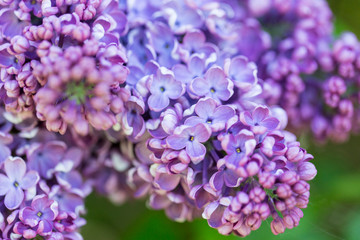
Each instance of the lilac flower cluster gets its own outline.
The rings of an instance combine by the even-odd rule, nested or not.
[[[150,59],[170,69],[182,62],[187,62],[196,48],[198,53],[203,54],[213,61],[214,52],[219,55],[220,62],[227,58],[233,58],[240,54],[255,62],[258,67],[258,74],[263,86],[263,97],[269,106],[280,106],[286,110],[289,118],[289,129],[299,132],[311,132],[319,142],[329,139],[336,141],[345,141],[351,133],[357,133],[359,128],[359,104],[358,99],[359,89],[356,78],[357,74],[357,41],[354,35],[350,33],[338,40],[334,39],[332,29],[332,13],[325,0],[313,1],[266,0],[262,1],[253,0],[243,1],[189,1],[183,2],[174,0],[166,3],[129,3],[123,7],[128,13],[130,28],[128,42],[130,63],[136,67],[137,77],[141,76],[138,68],[143,68]],[[347,86],[345,93],[334,93],[341,96],[341,105],[328,104],[329,89],[329,80],[332,76],[340,74]],[[186,72],[186,82],[191,76],[197,76],[203,68],[195,58],[187,69],[176,67],[177,72]],[[143,26],[147,26],[149,32],[145,35]],[[155,24],[148,24],[150,20]]]
[[[84,200],[95,188],[100,192],[109,195],[116,202],[122,201],[129,195],[125,186],[125,168],[121,169],[119,156],[121,149],[110,150],[111,143],[101,131],[109,129],[117,123],[116,115],[123,111],[125,103],[130,96],[130,91],[123,87],[129,71],[124,65],[127,60],[125,49],[120,43],[120,37],[126,33],[127,23],[126,15],[118,7],[118,1],[39,1],[15,0],[13,1],[0,1],[0,116],[0,229],[1,239],[83,239],[78,230],[86,221],[81,217],[85,212]],[[117,185],[119,177],[123,179],[124,185]],[[114,164],[109,164],[114,158]],[[60,132],[62,136],[53,132]],[[101,186],[105,191],[96,186]]]
[[[264,89],[267,85],[258,77],[256,64],[248,60],[254,56],[243,56],[237,44],[239,36],[231,38],[232,31],[224,38],[229,25],[239,24],[225,12],[222,20],[215,15],[222,11],[236,9],[229,6],[227,2],[222,3],[211,1],[203,3],[172,1],[159,6],[150,2],[126,6],[130,28],[125,40],[128,51],[130,73],[126,82],[132,94],[125,106],[125,110],[119,114],[119,139],[126,137],[135,144],[134,151],[137,158],[128,172],[128,185],[135,190],[135,197],[150,195],[148,205],[155,209],[164,209],[168,217],[176,221],[190,220],[201,215],[207,220],[210,226],[218,229],[221,234],[234,233],[244,237],[259,228],[263,220],[272,217],[271,227],[274,234],[282,233],[285,229],[297,226],[303,214],[300,209],[306,207],[309,200],[309,186],[307,182],[315,177],[316,170],[313,164],[308,161],[313,157],[301,148],[294,135],[284,130],[287,124],[287,113],[282,109],[275,106],[270,108],[265,106]]]
[[[37,123],[28,119],[25,121],[9,112],[2,112],[0,117],[1,121],[0,133],[2,137],[1,146],[3,150],[0,161],[0,196],[1,200],[0,215],[0,239],[31,239],[39,237],[46,239],[82,239],[81,235],[76,231],[85,224],[85,220],[79,216],[85,212],[84,199],[91,191],[91,181],[80,174],[82,168],[81,164],[86,152],[77,146],[69,147],[71,143],[68,137],[61,137],[42,128]]]
[[[319,142],[329,139],[336,141],[346,141],[351,133],[357,133],[359,128],[359,103],[358,99],[359,87],[357,77],[358,41],[353,33],[345,33],[338,39],[334,39],[332,35],[332,14],[325,1],[309,1],[305,0],[296,2],[286,1],[261,1],[247,1],[247,7],[252,17],[256,17],[261,24],[263,29],[270,34],[272,41],[271,47],[262,52],[260,56],[255,60],[259,67],[259,76],[264,80],[268,90],[264,95],[269,105],[276,104],[281,106],[287,111],[291,128],[297,131],[310,131]]]
[[[131,196],[148,198],[148,205],[155,209],[164,209],[168,217],[179,222],[201,216],[222,234],[246,235],[260,227],[262,221],[272,217],[271,230],[275,235],[297,226],[309,201],[309,182],[318,172],[310,161],[313,157],[302,148],[294,135],[285,129],[289,121],[289,129],[310,129],[319,140],[330,138],[341,141],[360,128],[360,81],[357,75],[360,68],[360,44],[353,34],[347,33],[335,41],[332,37],[332,15],[325,1],[257,0],[176,0],[164,1],[76,0],[68,1],[32,0],[0,0],[0,229],[3,239],[83,239],[77,230],[84,224],[84,200],[93,190],[109,197],[114,203],[121,203]]]
[[[360,113],[360,103],[359,99],[360,87],[358,74],[359,70],[360,43],[353,33],[344,33],[334,43],[333,50],[328,50],[323,52],[320,60],[329,62],[327,67],[322,66],[322,71],[319,75],[304,77],[308,85],[312,87],[301,96],[299,107],[300,116],[302,121],[309,124],[314,135],[320,140],[324,140],[330,138],[339,142],[347,140],[351,133],[359,133]]]
[[[0,45],[1,86],[1,99],[4,103],[7,111],[23,115],[30,115],[35,112],[38,119],[46,122],[47,130],[63,133],[70,127],[79,134],[86,135],[91,131],[90,127],[99,130],[106,130],[116,123],[115,115],[123,110],[123,103],[128,97],[129,93],[119,86],[124,83],[128,74],[128,69],[122,65],[127,61],[125,50],[118,40],[126,31],[127,16],[119,9],[117,1],[58,1],[54,4],[50,1],[17,1],[2,2],[0,15],[2,30]]]
[[[255,66],[242,56],[231,59],[225,59],[223,68],[215,64],[208,65],[200,76],[196,76],[186,83],[176,76],[176,64],[173,71],[161,67],[135,84],[133,91],[139,90],[145,94],[138,101],[148,102],[148,112],[141,114],[144,110],[135,113],[138,117],[155,116],[138,122],[139,126],[133,129],[139,129],[144,125],[143,121],[147,120],[145,126],[149,134],[136,135],[142,149],[144,144],[143,139],[147,140],[148,150],[135,151],[139,160],[129,172],[129,181],[136,190],[136,196],[150,194],[149,205],[155,209],[164,209],[169,217],[177,221],[189,220],[201,214],[208,221],[210,226],[218,229],[221,234],[235,233],[241,236],[245,236],[260,227],[262,221],[271,215],[274,219],[271,225],[274,234],[282,233],[285,229],[297,226],[302,215],[300,208],[305,208],[309,200],[309,185],[306,181],[313,179],[316,174],[316,170],[313,164],[308,161],[313,157],[298,145],[293,135],[283,130],[286,125],[286,113],[280,108],[270,109],[259,104],[262,89],[258,82]],[[246,79],[243,74],[238,81],[235,74],[239,70],[248,74]],[[128,135],[131,139],[136,137],[129,131]]]

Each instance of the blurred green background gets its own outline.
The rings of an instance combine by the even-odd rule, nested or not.
[[[360,240],[360,137],[352,137],[349,142],[342,144],[336,144],[330,143],[320,147],[302,140],[302,145],[307,148],[309,152],[315,156],[314,162],[318,170],[318,175],[311,183],[311,196],[308,208],[304,210],[304,216],[299,226],[291,230],[287,229],[285,233],[277,236],[273,235],[270,230],[270,221],[264,222],[259,230],[253,232],[244,239],[249,240],[255,239],[324,240],[340,239],[353,240]],[[236,236],[222,236],[214,229],[210,228],[205,220],[197,219],[192,222],[178,223],[170,221],[162,211],[149,210],[145,205],[145,200],[133,201],[120,206],[115,206],[106,199],[92,194],[86,201],[88,212],[86,216],[87,225],[81,230],[85,240],[103,239],[108,240],[152,239],[191,240],[219,240],[224,239],[228,240],[241,239]],[[328,0],[335,16],[335,33],[338,34],[345,30],[354,31],[360,38],[360,0]]]

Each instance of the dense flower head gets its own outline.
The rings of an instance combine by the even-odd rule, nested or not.
[[[115,203],[121,203],[131,197],[147,197],[149,206],[155,209],[164,209],[168,217],[178,222],[202,217],[223,235],[233,233],[244,237],[260,227],[263,221],[272,217],[270,228],[275,235],[297,226],[309,201],[310,182],[318,172],[311,162],[313,158],[286,128],[297,131],[310,130],[317,140],[345,141],[352,132],[360,131],[360,81],[358,75],[360,64],[360,43],[353,33],[345,33],[338,39],[332,38],[332,14],[325,1],[255,0],[186,0],[153,1],[89,0],[55,1],[0,0],[0,218],[0,228],[3,239],[83,239],[77,230],[84,224],[84,200],[93,190],[108,197]]]
[[[195,17],[200,11],[194,11],[198,6],[190,6],[175,1],[165,6],[164,12],[159,7],[161,17],[152,22],[139,20],[149,15],[143,15],[135,20],[129,20],[130,28],[126,46],[129,50],[129,64],[130,73],[126,82],[132,94],[124,111],[118,117],[120,134],[134,142],[135,155],[136,159],[128,172],[128,184],[135,192],[136,198],[149,194],[149,205],[155,209],[164,209],[168,217],[177,221],[190,220],[201,215],[208,220],[210,226],[216,228],[223,234],[235,233],[244,236],[257,229],[263,220],[273,216],[272,230],[276,234],[298,225],[300,219],[303,215],[300,208],[306,208],[309,197],[309,186],[307,182],[315,177],[316,170],[313,164],[308,161],[313,157],[298,145],[293,135],[283,130],[287,123],[286,113],[278,107],[267,108],[262,94],[265,86],[262,80],[258,78],[258,67],[246,56],[230,54],[219,41],[207,36],[207,25],[199,20],[199,25],[188,26],[180,20],[172,26],[166,14],[168,10],[173,14],[183,8]],[[129,6],[128,12],[139,5]],[[279,231],[278,222],[284,223]],[[153,8],[149,8],[150,15]]]
[[[64,138],[39,128],[38,122],[24,121],[11,113],[2,113],[3,122],[1,125],[6,132],[11,133],[12,139],[1,143],[10,150],[8,156],[3,155],[5,159],[0,164],[1,201],[0,214],[4,220],[1,224],[1,239],[32,239],[41,235],[45,239],[83,239],[76,231],[86,222],[80,217],[84,212],[84,198],[91,192],[92,186],[90,182],[80,170],[85,151],[76,146],[68,147]]]
[[[1,97],[8,111],[19,113],[28,112],[37,116],[41,120],[46,122],[47,130],[64,133],[70,124],[78,134],[86,135],[89,131],[89,125],[97,129],[108,129],[115,124],[115,115],[122,110],[122,106],[128,94],[119,87],[125,80],[129,70],[123,65],[127,60],[125,50],[120,42],[120,37],[127,32],[127,22],[126,15],[118,7],[118,1],[59,1],[55,3],[48,1],[14,1],[10,4],[5,4],[1,9],[0,17],[2,26],[0,47],[1,87]]]
[[[332,63],[332,67],[327,69],[323,66],[322,82],[318,84],[320,78],[309,76],[306,77],[313,88],[311,92],[310,89],[302,98],[301,105],[299,103],[301,120],[304,122],[309,122],[313,133],[318,139],[323,140],[330,138],[336,141],[344,141],[348,139],[351,133],[358,133],[359,125],[359,90],[358,75],[359,69],[357,60],[359,57],[359,42],[353,33],[345,33],[334,42],[333,49],[328,50],[328,57]],[[312,113],[314,117],[309,117]]]
[[[63,134],[66,130],[68,125],[72,125],[75,131],[83,136],[89,133],[89,124],[96,129],[105,130],[113,126],[116,122],[115,115],[124,109],[123,101],[127,100],[129,93],[125,90],[120,88],[120,84],[124,82],[123,76],[127,74],[125,69],[116,69],[116,66],[108,69],[104,68],[96,69],[97,62],[90,56],[84,56],[80,47],[73,47],[65,50],[64,55],[54,58],[51,62],[39,65],[34,70],[36,77],[48,80],[45,85],[40,88],[34,97],[36,107],[37,117],[41,120],[46,121],[47,128],[52,131],[57,131]],[[44,74],[44,69],[49,72]]]
[[[153,183],[150,192],[150,206],[156,209],[164,209],[169,217],[177,221],[182,221],[192,219],[202,213],[203,218],[207,219],[210,226],[218,229],[221,234],[228,234],[233,232],[241,236],[245,236],[260,227],[262,221],[271,216],[275,219],[272,225],[279,221],[285,222],[282,232],[287,228],[297,226],[302,215],[300,208],[306,208],[309,197],[309,185],[307,181],[313,179],[316,174],[316,170],[313,164],[309,162],[313,157],[300,147],[293,136],[279,128],[279,120],[272,116],[268,108],[260,106],[251,111],[241,112],[251,116],[259,121],[255,123],[251,118],[240,122],[241,115],[238,110],[228,106],[229,110],[227,115],[222,116],[223,127],[211,130],[212,120],[193,122],[199,111],[179,119],[178,125],[170,131],[162,130],[163,134],[152,132],[152,136],[148,141],[148,146],[152,153],[149,158],[155,163],[148,166],[147,174],[138,176],[143,178],[143,185]],[[169,108],[161,119],[160,127],[168,124],[166,114],[175,114]],[[133,170],[144,172],[144,165],[140,165]],[[205,100],[200,100],[197,104],[207,101],[217,102],[209,98]],[[276,231],[272,229],[275,235],[281,231]],[[221,105],[224,109],[228,105]],[[258,122],[265,122],[261,126]]]

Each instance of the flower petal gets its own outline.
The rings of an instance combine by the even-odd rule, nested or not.
[[[12,187],[11,185],[13,184],[9,179],[8,177],[2,174],[0,174],[0,196],[2,196],[6,194],[10,189]]]
[[[4,203],[7,208],[11,210],[18,208],[23,201],[24,199],[24,193],[22,189],[21,188],[17,188],[13,187],[15,188],[10,188],[10,190],[5,196],[5,198]]]
[[[9,158],[6,160],[4,165],[5,171],[11,182],[12,181],[20,181],[23,177],[25,175],[26,169],[26,164],[24,160],[18,157],[13,157],[15,158]]]
[[[193,75],[193,77],[198,77],[202,76],[203,72],[205,68],[205,64],[203,59],[196,55],[195,55],[190,58],[188,66],[189,70]]]
[[[180,181],[181,177],[180,175],[171,174],[165,173],[160,173],[156,176],[155,181],[159,186],[162,190],[169,191],[174,190],[178,185]]]
[[[179,222],[181,222],[185,221],[185,218],[188,211],[186,205],[182,204],[176,204],[174,203],[169,206],[169,207],[165,209],[166,214],[169,218]]]
[[[167,138],[166,141],[170,148],[177,150],[183,149],[188,141],[188,136],[186,135],[178,135],[174,134],[176,135],[172,135]]]
[[[169,104],[169,98],[164,94],[158,94],[154,95],[151,95],[148,100],[149,108],[154,111],[160,111],[167,107]]]
[[[207,94],[209,91],[209,85],[208,81],[203,78],[199,77],[193,80],[190,85],[190,90],[194,92],[195,94],[199,96],[203,96]]]
[[[184,123],[186,125],[190,126],[194,126],[200,123],[205,123],[205,120],[199,117],[195,116],[190,116],[192,117],[187,118]]]
[[[25,223],[27,225],[31,227],[35,227],[38,223],[39,221],[39,217],[35,214],[37,214],[37,211],[34,210],[30,207],[26,207],[22,209],[21,209],[19,213],[19,217],[21,221]]]
[[[272,130],[276,128],[279,124],[280,123],[278,119],[271,117],[264,119],[261,123],[261,125],[265,127],[270,130]]]
[[[254,110],[253,114],[253,118],[255,122],[255,123],[259,123],[263,121],[269,114],[269,112],[268,108],[264,107],[258,107]]]
[[[180,97],[183,94],[184,88],[181,82],[177,81],[172,81],[168,83],[166,87],[166,95],[171,99],[176,99]]]
[[[216,109],[213,116],[214,118],[214,122],[219,122],[217,121],[225,122],[226,124],[227,120],[228,120],[235,115],[235,113],[234,109],[228,106],[224,105],[217,107]]]
[[[6,160],[11,154],[10,150],[7,146],[0,144],[0,164]]]
[[[205,120],[209,117],[213,115],[216,107],[216,103],[213,99],[209,98],[205,99],[207,100],[201,100],[196,104],[195,109],[196,114],[200,117],[205,119]]]
[[[208,140],[209,139],[211,135],[211,131],[206,125],[202,124],[197,124],[193,129],[193,133],[196,140],[200,142],[204,142]]]
[[[225,208],[224,206],[220,205],[218,205],[218,207],[212,213],[209,219],[208,218],[208,223],[211,227],[216,228],[217,228],[224,224],[223,219],[223,215]]]
[[[192,141],[194,142],[187,142],[186,147],[186,151],[190,157],[191,159],[195,164],[204,159],[205,153],[206,155],[206,150],[205,146],[197,141]]]
[[[167,207],[171,204],[170,200],[165,196],[167,195],[151,195],[150,197],[149,204],[152,208],[156,210],[163,209]]]
[[[35,171],[29,171],[19,183],[21,188],[24,189],[28,189],[36,185],[40,178],[37,172]]]

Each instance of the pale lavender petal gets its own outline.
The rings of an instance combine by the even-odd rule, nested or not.
[[[5,199],[4,202],[6,207],[11,210],[18,208],[23,201],[24,199],[24,193],[22,189],[18,188],[11,188],[9,192],[5,195]]]
[[[186,147],[186,151],[189,155],[192,160],[197,162],[198,161],[203,159],[206,153],[206,149],[204,145],[196,141],[192,141],[194,142],[187,142]]]
[[[12,183],[8,177],[2,174],[0,174],[0,196],[2,196],[6,194],[10,189],[11,188],[13,183]]]
[[[203,59],[196,55],[195,55],[190,58],[188,66],[189,70],[191,73],[193,78],[197,77],[201,77],[205,68],[205,64]]]
[[[211,134],[211,130],[203,124],[199,124],[195,126],[193,130],[193,134],[195,139],[200,142],[204,142],[206,141],[210,138]]]
[[[208,117],[213,115],[216,107],[216,103],[213,99],[209,98],[205,100],[201,100],[196,104],[195,109],[195,111],[198,116],[202,118],[207,119]]]
[[[37,172],[33,171],[29,171],[22,179],[19,183],[21,188],[26,190],[36,185],[40,178]]]
[[[187,135],[170,135],[166,140],[166,141],[170,148],[177,150],[183,149],[186,145],[189,139],[189,136]]]
[[[195,200],[196,206],[200,209],[208,203],[211,199],[211,197],[209,193],[205,191],[202,185],[198,185],[200,186],[197,186],[192,189],[191,190],[189,195]]]
[[[232,60],[232,61],[230,65],[229,73],[229,77],[233,80],[236,86],[242,89],[249,89],[252,85],[256,83],[256,79],[254,73],[256,69],[256,67],[254,64],[248,63],[247,59],[243,57],[237,57]]]
[[[209,84],[216,86],[218,84],[225,81],[223,80],[226,80],[226,76],[224,72],[221,68],[217,67],[212,67],[214,68],[211,68],[206,72],[205,77]]]
[[[160,111],[162,110],[169,105],[169,98],[163,94],[158,94],[154,95],[151,95],[148,100],[149,108],[154,111]]]
[[[165,209],[166,213],[166,214],[169,218],[180,222],[185,220],[186,212],[187,214],[187,209],[185,205],[183,204],[172,204],[167,208]]]
[[[205,43],[206,39],[206,38],[202,31],[196,30],[195,31],[189,32],[184,36],[183,43],[188,49],[188,50],[192,50],[193,47],[195,51],[195,49],[200,47]]]
[[[31,239],[35,238],[37,234],[34,230],[28,228],[30,227],[26,225],[21,222],[17,222],[14,227],[14,232],[22,235],[27,239]]]
[[[26,169],[26,165],[25,161],[18,157],[14,157],[16,158],[9,158],[9,159],[5,161],[4,165],[5,171],[11,182],[12,181],[20,181],[23,177],[25,175]]]
[[[214,173],[211,177],[209,181],[210,186],[216,191],[220,191],[224,185],[224,173],[223,171],[219,171],[215,173]]]
[[[7,146],[3,145],[0,142],[0,164],[6,160],[11,154],[10,150]]]
[[[268,108],[262,107],[258,107],[254,110],[253,114],[253,118],[256,123],[260,123],[262,121],[269,115],[269,111]]]
[[[41,221],[43,225],[43,228],[41,232],[43,234],[48,234],[52,232],[53,226],[49,221],[45,220],[42,220],[44,221]]]
[[[213,116],[214,120],[214,122],[223,121],[225,122],[235,115],[235,110],[232,108],[231,107],[222,105],[223,106],[219,106],[215,111]]]
[[[261,124],[263,126],[270,130],[272,130],[276,128],[279,124],[279,120],[275,118],[271,117],[269,118],[268,118],[262,121]]]
[[[166,196],[162,195],[151,195],[150,198],[149,204],[152,208],[157,209],[163,209],[167,207],[171,204],[170,200]]]
[[[235,173],[229,169],[228,168],[224,174],[224,181],[226,186],[229,187],[237,187],[239,186],[241,182],[241,178],[238,177],[236,173]]]
[[[199,77],[197,78],[195,78],[191,83],[190,88],[193,92],[199,96],[203,96],[207,94],[209,91],[209,85],[208,81],[203,78]]]
[[[176,64],[172,69],[174,73],[176,79],[184,83],[189,83],[193,78],[191,73],[186,66],[181,64]]]
[[[216,91],[216,97],[221,100],[226,101],[232,96],[233,92],[234,91],[230,88],[231,89],[225,88],[221,89],[220,89]],[[223,86],[227,86],[228,84],[219,83],[219,85]]]
[[[171,99],[175,99],[179,98],[182,94],[184,89],[181,83],[177,81],[172,81],[166,86],[167,90],[166,92],[167,96]]]
[[[184,123],[185,125],[194,126],[200,123],[205,123],[205,120],[196,116],[192,116],[188,118],[187,118]]]
[[[226,156],[226,166],[231,169],[234,170],[238,167],[240,166],[240,161],[243,162],[244,161],[241,161],[244,157],[244,153],[242,152],[240,153],[235,153]]]
[[[45,208],[49,207],[49,201],[47,196],[43,194],[44,195],[39,195],[34,198],[31,204],[31,207],[36,210],[43,210]]]
[[[180,175],[171,174],[163,173],[159,173],[157,177],[156,176],[155,181],[159,186],[160,188],[166,191],[170,191],[176,188],[180,181],[181,177]]]
[[[240,115],[240,119],[244,124],[249,125],[253,125],[255,124],[251,114],[250,112],[246,111],[247,112],[242,112]]]

